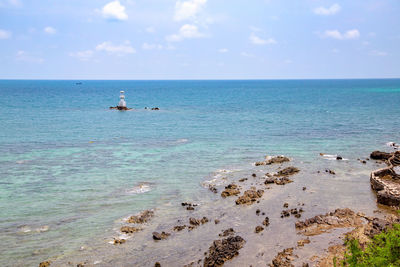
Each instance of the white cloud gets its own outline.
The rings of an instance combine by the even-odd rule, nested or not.
[[[91,59],[93,57],[94,53],[92,50],[86,50],[84,51],[72,52],[69,54],[71,57],[75,57],[82,61],[87,61]]]
[[[376,56],[387,56],[388,54],[387,52],[375,50],[371,50],[373,51],[370,51],[369,55]]]
[[[163,45],[159,44],[155,44],[143,43],[142,48],[142,49],[147,50],[153,50],[155,49],[160,50],[164,48]]]
[[[155,32],[155,28],[153,27],[148,27],[144,30],[148,33],[154,33]]]
[[[222,48],[217,51],[220,53],[227,53],[229,50],[226,48]]]
[[[17,52],[16,56],[16,60],[18,61],[22,61],[32,63],[43,63],[44,61],[44,59],[43,58],[35,57],[30,55],[26,52],[22,50],[21,50]]]
[[[129,41],[125,41],[123,44],[119,45],[115,45],[111,42],[107,41],[97,45],[95,49],[98,51],[103,51],[107,52],[111,54],[123,55],[124,54],[131,54],[136,53],[136,51],[131,45]]]
[[[272,38],[264,39],[261,38],[254,33],[251,33],[251,34],[249,38],[250,42],[256,45],[260,45],[275,44],[277,43],[275,39]]]
[[[195,19],[197,15],[203,8],[207,2],[207,0],[189,0],[187,1],[177,1],[175,5],[175,9],[174,20],[177,21],[181,21],[191,19]]]
[[[125,11],[126,8],[118,1],[120,0],[116,0],[111,2],[110,2],[103,7],[101,13],[102,11],[103,16],[108,19],[125,20],[129,19],[128,18],[128,16]]]
[[[342,33],[337,30],[328,30],[324,32],[323,37],[332,38],[340,40],[344,40],[357,39],[360,37],[360,32],[356,29],[352,29],[354,30],[349,30],[344,33]]]
[[[11,37],[12,33],[8,31],[0,29],[0,40],[3,39],[9,39]]]
[[[254,57],[254,55],[247,52],[241,52],[241,54],[240,55],[244,57]]]
[[[57,32],[56,29],[50,26],[48,26],[43,29],[45,33],[50,34],[55,34]]]
[[[204,34],[199,32],[198,28],[196,25],[188,24],[184,24],[179,30],[178,34],[175,34],[167,36],[166,39],[169,42],[178,42],[183,40],[184,39],[202,38],[206,36]]]
[[[6,0],[2,1],[0,0],[0,7],[12,6],[15,7],[21,7],[22,5],[21,1],[17,0]]]
[[[337,13],[341,10],[341,6],[338,4],[336,3],[331,6],[327,8],[323,7],[320,7],[316,8],[313,10],[315,14],[320,15],[333,15]]]

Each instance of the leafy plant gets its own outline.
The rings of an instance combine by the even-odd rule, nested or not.
[[[342,262],[342,266],[359,267],[367,267],[372,266],[381,267],[389,267],[400,266],[400,224],[394,224],[392,228],[375,236],[370,243],[369,242],[364,250],[360,247],[359,242],[355,239],[351,239],[346,242],[347,250],[344,256],[344,260]]]

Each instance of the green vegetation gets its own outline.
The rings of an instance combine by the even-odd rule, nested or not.
[[[400,224],[394,224],[392,228],[375,236],[369,244],[363,250],[360,246],[357,240],[353,239],[346,241],[347,250],[344,256],[344,260],[342,262],[342,266],[359,267],[366,267],[375,266],[380,267],[387,266],[389,267],[400,266]],[[334,264],[336,267],[336,260],[334,260]]]

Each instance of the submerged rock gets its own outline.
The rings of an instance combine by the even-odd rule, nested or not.
[[[230,184],[226,186],[224,191],[221,193],[221,197],[225,198],[229,196],[235,196],[239,194],[240,194],[240,192],[239,187],[235,184]]]
[[[176,226],[172,229],[175,231],[181,231],[187,227],[186,225],[179,225],[177,226]]]
[[[124,239],[120,239],[114,238],[114,245],[121,244],[125,243],[127,241]]]
[[[257,162],[256,161],[255,166],[268,165],[279,163],[279,164],[282,163],[290,161],[290,159],[284,156],[266,156],[265,159],[265,161]]]
[[[116,107],[111,107],[108,109],[117,110],[123,111],[132,110],[132,108],[130,108],[118,106],[114,106]]]
[[[154,241],[155,240],[162,240],[167,239],[170,235],[170,233],[167,233],[163,231],[164,232],[158,233],[159,232],[154,232],[152,233]]]
[[[300,170],[298,168],[294,167],[290,166],[292,167],[288,167],[282,170],[278,171],[278,173],[273,176],[279,177],[284,176],[288,176],[293,175],[299,172]]]
[[[122,234],[123,233],[129,234],[137,232],[142,230],[142,229],[134,227],[128,226],[122,226],[120,230],[121,230]]]
[[[357,226],[362,225],[362,218],[351,210],[347,208],[343,209],[337,209],[333,212],[327,213],[324,215],[318,215],[308,219],[304,221],[299,221],[295,223],[296,229],[300,230],[304,235],[308,236],[317,235],[325,232],[330,229],[336,228],[353,227]]]
[[[262,223],[264,226],[268,226],[270,224],[269,221],[269,217],[265,217],[265,218]]]
[[[138,215],[132,216],[129,218],[128,218],[127,222],[130,223],[142,224],[147,222],[154,216],[154,212],[150,210],[145,210]]]
[[[250,205],[254,203],[257,199],[261,198],[264,192],[264,190],[256,190],[252,189],[244,192],[244,194],[237,199],[236,202],[237,205],[243,205],[245,204]]]
[[[219,235],[220,237],[224,237],[229,236],[234,234],[235,232],[233,228],[230,228],[225,230],[220,234]]]
[[[239,254],[239,250],[244,246],[245,241],[242,237],[238,236],[230,237],[220,240],[215,240],[210,248],[209,247],[208,256],[204,260],[204,267],[210,267],[221,266],[227,261],[231,259]]]
[[[277,256],[272,260],[272,264],[271,264],[268,266],[275,267],[293,267],[295,266],[291,263],[294,258],[293,257],[293,248],[287,248],[277,254]]]
[[[264,230],[265,229],[261,226],[256,226],[255,231],[255,233],[258,233]]]
[[[50,261],[46,261],[39,263],[39,267],[49,267],[51,263]]]

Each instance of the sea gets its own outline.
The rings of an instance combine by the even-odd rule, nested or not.
[[[207,183],[229,173],[254,168],[253,162],[263,159],[265,155],[287,155],[305,169],[316,170],[336,163],[336,155],[341,156],[346,167],[335,165],[336,178],[322,178],[328,181],[337,181],[331,188],[343,187],[343,204],[355,203],[361,210],[376,206],[373,192],[368,191],[368,174],[375,166],[362,163],[373,150],[394,151],[389,142],[400,143],[400,79],[350,79],[346,80],[183,80],[179,81],[55,80],[0,80],[0,266],[37,266],[40,262],[53,257],[73,258],[82,250],[94,244],[108,244],[122,219],[146,209],[162,210],[163,220],[168,222],[168,216],[176,216],[175,207],[184,201],[195,201],[213,206],[216,196],[207,189]],[[134,109],[128,111],[109,110],[109,106],[117,106],[121,89],[125,91],[127,106]],[[345,177],[357,177],[367,187],[365,195],[357,186],[349,187]],[[332,189],[327,187],[319,197],[322,202]],[[317,193],[319,183],[307,180]],[[153,254],[144,248],[142,258]],[[141,256],[135,255],[136,266],[140,265]],[[104,252],[92,252],[100,257]],[[324,159],[319,153],[327,154]]]

